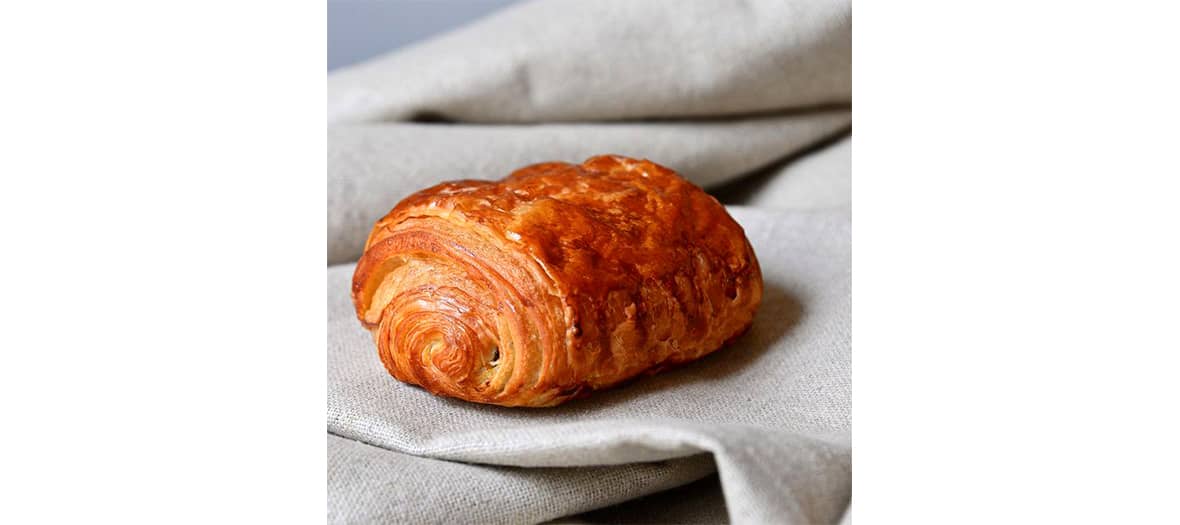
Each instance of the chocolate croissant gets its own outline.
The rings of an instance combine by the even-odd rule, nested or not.
[[[690,361],[721,348],[748,329],[763,294],[759,263],[742,229],[716,200],[669,169],[651,162],[618,156],[597,156],[580,165],[555,162],[524,167],[498,182],[467,180],[444,183],[409,196],[375,224],[353,277],[352,296],[359,320],[372,333],[382,362],[394,377],[440,395],[505,406],[551,406],[669,366]]]

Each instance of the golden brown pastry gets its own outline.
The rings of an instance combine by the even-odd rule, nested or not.
[[[762,281],[757,259],[742,229],[716,200],[669,169],[650,162],[617,156],[597,156],[580,165],[555,162],[524,167],[498,182],[467,180],[440,184],[407,197],[373,227],[353,278],[352,295],[360,322],[373,333],[382,362],[394,377],[440,395],[506,406],[551,406],[668,366],[693,360],[720,348],[747,330],[762,296]]]

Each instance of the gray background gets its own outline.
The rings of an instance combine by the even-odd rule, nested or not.
[[[329,0],[327,4],[327,67],[329,71],[381,54],[464,24],[520,0]]]

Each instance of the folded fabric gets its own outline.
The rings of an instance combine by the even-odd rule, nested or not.
[[[720,481],[715,474],[688,484],[651,495],[627,501],[619,504],[572,516],[568,516],[547,522],[547,525],[581,525],[635,523],[673,523],[679,525],[715,525],[729,522],[725,504],[721,491]]]
[[[851,137],[846,135],[833,143],[784,165],[774,166],[756,175],[717,189],[716,194],[723,202],[734,202],[749,206],[771,209],[792,210],[818,209],[850,206],[851,190]]]
[[[477,465],[412,456],[328,434],[328,461],[327,484],[329,503],[328,523],[452,523],[513,524],[539,522],[624,501],[693,481],[713,472],[713,461],[705,454],[667,461],[586,468],[520,468]]]
[[[610,153],[649,159],[672,168],[702,187],[712,188],[760,168],[844,130],[852,122],[849,110],[825,110],[755,118],[709,121],[644,123],[517,125],[448,125],[411,123],[335,126],[328,129],[328,264],[357,261],[371,225],[408,194],[443,181],[469,178],[492,179],[503,177],[518,168],[534,163],[556,160],[578,163],[594,155]]]
[[[850,3],[846,0],[751,0],[739,3],[708,0],[597,1],[545,0],[522,3],[456,31],[388,55],[331,73],[328,79],[328,273],[328,505],[330,522],[537,522],[583,512],[693,482],[716,471],[729,519],[739,523],[836,523],[844,514],[850,495],[850,125]],[[576,162],[604,152],[646,158],[671,167],[727,202],[755,205],[730,207],[755,247],[765,278],[764,300],[750,332],[732,346],[686,366],[550,410],[509,409],[440,398],[392,379],[382,366],[367,332],[358,324],[348,295],[352,270],[372,223],[408,194],[445,180],[500,177],[527,164],[552,160]],[[717,505],[699,508],[715,519]]]
[[[526,3],[506,9],[468,27],[390,55],[339,70],[328,78],[328,122],[333,123],[402,121],[424,116],[474,122],[590,121],[746,114],[851,101],[851,16],[848,1],[812,0],[710,1],[552,0]]]
[[[357,325],[348,293],[352,265],[333,266],[328,269],[328,431],[333,434],[402,453],[447,460],[522,467],[578,467],[650,462],[711,453],[717,465],[731,518],[736,522],[824,523],[837,521],[846,507],[850,491],[849,404],[849,335],[850,247],[847,209],[786,213],[731,207],[731,213],[743,225],[763,264],[765,299],[750,332],[731,347],[678,369],[554,409],[526,410],[477,405],[435,396],[392,379],[376,358],[369,335]],[[419,486],[412,490],[442,490],[441,486]]]

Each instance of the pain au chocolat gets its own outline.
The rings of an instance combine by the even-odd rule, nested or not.
[[[527,166],[498,181],[465,180],[440,184],[407,197],[374,225],[353,276],[352,296],[359,320],[373,335],[382,363],[394,377],[439,395],[504,406],[552,406],[626,380],[699,358],[724,346],[748,329],[762,296],[762,279],[757,259],[741,227],[716,200],[669,169],[648,161],[616,156],[596,156],[579,165],[555,162]]]

